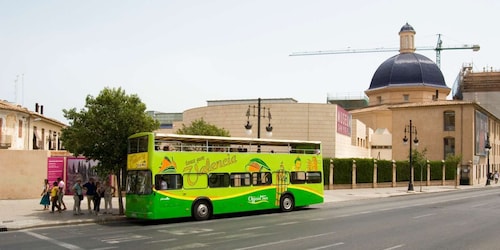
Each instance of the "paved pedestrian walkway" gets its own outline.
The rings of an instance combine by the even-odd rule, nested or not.
[[[113,208],[111,214],[90,214],[87,209],[87,204],[86,197],[82,202],[81,208],[84,214],[80,215],[74,215],[72,210],[74,201],[72,196],[65,196],[64,199],[67,207],[66,211],[51,213],[47,210],[43,210],[43,206],[39,204],[40,198],[33,199],[13,200],[0,200],[0,231],[7,231],[18,230],[36,227],[45,227],[49,226],[62,225],[86,223],[102,223],[110,221],[123,220],[127,218],[119,214],[118,207],[118,197],[113,197]],[[484,186],[424,186],[421,190],[419,186],[414,187],[415,192],[408,192],[406,187],[384,188],[337,189],[333,190],[325,190],[324,198],[326,202],[337,202],[395,196],[404,195],[414,195],[435,192],[454,191],[462,189],[479,188],[485,187]],[[125,204],[125,197],[123,201]]]

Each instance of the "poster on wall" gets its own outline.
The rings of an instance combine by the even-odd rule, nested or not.
[[[351,136],[351,126],[352,118],[348,111],[345,110],[341,107],[337,105],[337,133],[342,134],[347,136]]]
[[[486,154],[485,148],[487,136],[489,130],[488,125],[488,117],[484,114],[476,110],[475,115],[475,155],[485,156]]]
[[[73,194],[72,188],[78,178],[82,179],[82,185],[89,181],[90,178],[93,178],[96,182],[99,181],[99,178],[96,171],[94,167],[98,165],[98,161],[93,160],[89,160],[85,158],[77,157],[72,158],[68,157],[67,159],[66,172],[66,194]]]
[[[47,178],[51,187],[53,182],[57,181],[57,178],[62,178],[64,173],[64,157],[48,157],[47,168]]]

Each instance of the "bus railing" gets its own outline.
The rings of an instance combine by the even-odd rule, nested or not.
[[[169,151],[190,152],[194,151],[203,152],[241,152],[239,153],[251,152],[253,153],[258,152],[258,145],[212,145],[200,144],[184,143],[176,141],[156,141],[155,151]],[[261,145],[261,152],[266,153],[274,153],[297,154],[318,154],[320,153],[319,149],[305,149],[289,147],[277,146],[269,146]]]

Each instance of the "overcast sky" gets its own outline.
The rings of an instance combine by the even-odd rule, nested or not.
[[[483,67],[500,70],[500,36],[498,32],[500,1],[434,1],[378,1],[254,0],[250,1],[224,0],[217,1],[161,0],[88,0],[84,1],[70,0],[0,0],[0,99],[16,102],[34,111],[35,102],[44,105],[44,115],[66,123],[62,109],[83,108],[86,95],[97,96],[104,87],[121,87],[129,94],[137,94],[150,110],[166,112],[182,112],[187,109],[205,106],[207,100],[266,98],[292,98],[304,103],[325,103],[328,95],[359,95],[369,88],[372,76],[380,64],[398,52],[293,57],[288,55],[294,52],[328,50],[385,48],[399,47],[399,30],[407,21],[416,31],[416,47],[436,47],[437,34],[442,34],[443,46],[448,47],[477,44],[481,45],[481,51],[463,50],[447,50],[441,52],[441,68],[447,84],[450,89],[463,63],[473,63],[475,71],[482,71]],[[434,61],[437,54],[432,51],[416,51]]]

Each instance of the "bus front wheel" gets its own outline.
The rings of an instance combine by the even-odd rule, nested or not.
[[[193,215],[196,220],[206,220],[210,218],[211,214],[211,208],[208,202],[204,200],[201,200],[196,202],[193,208]]]
[[[280,203],[280,207],[281,211],[286,212],[292,211],[293,210],[295,205],[294,204],[294,198],[289,194],[284,194],[286,195],[282,196]]]

